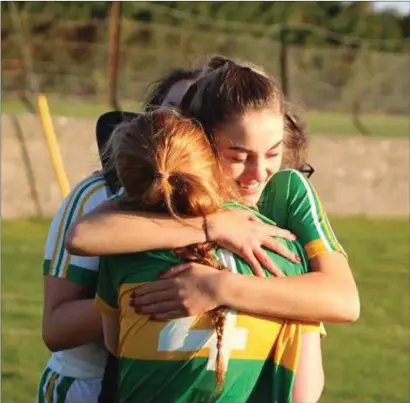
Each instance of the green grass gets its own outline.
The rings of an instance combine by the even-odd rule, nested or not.
[[[327,135],[331,134],[336,135],[357,135],[361,134],[354,126],[352,117],[350,114],[335,112],[307,111],[306,117],[309,133]],[[361,122],[369,131],[371,137],[408,138],[410,133],[410,120],[409,116],[401,115],[365,114],[361,118]]]
[[[362,301],[362,313],[359,322],[353,325],[327,325],[328,337],[323,341],[326,377],[325,393],[321,403],[408,403],[410,399],[408,383],[410,376],[409,349],[410,338],[409,325],[409,224],[407,219],[387,219],[339,218],[333,220],[334,227],[350,256],[350,261],[358,282]],[[36,384],[48,356],[47,352],[42,343],[40,333],[42,286],[41,270],[43,247],[49,221],[29,220],[8,221],[4,220],[2,229],[2,403],[27,403],[35,400]]]
[[[307,111],[305,115],[310,134],[333,135],[355,135],[360,134],[354,125],[351,115],[346,113],[319,111]],[[400,115],[366,114],[362,116],[362,122],[369,131],[371,137],[383,137],[408,138],[410,131],[410,120],[408,116]],[[110,109],[106,104],[95,102],[86,102],[79,100],[70,100],[60,97],[49,97],[49,104],[50,110],[53,115],[96,118],[102,113]],[[2,99],[2,113],[11,114],[27,113],[27,109],[18,99]],[[121,103],[122,109],[135,110],[139,110],[141,105],[130,102]]]

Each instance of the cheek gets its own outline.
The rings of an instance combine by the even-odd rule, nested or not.
[[[241,164],[235,164],[228,160],[223,157],[221,157],[220,161],[223,172],[226,177],[230,179],[236,179],[242,174],[244,170],[244,166]]]
[[[283,161],[283,150],[280,150],[279,155],[278,155],[270,160],[267,165],[270,173],[274,174],[279,171],[282,165]]]

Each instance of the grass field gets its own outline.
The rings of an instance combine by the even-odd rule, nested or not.
[[[410,399],[409,381],[410,377],[409,348],[410,341],[409,322],[409,223],[407,219],[398,220],[354,218],[333,219],[334,227],[347,251],[359,285],[362,303],[361,321],[353,325],[327,325],[328,336],[323,342],[326,374],[326,389],[322,403],[408,403]],[[2,403],[29,403],[35,401],[36,383],[46,361],[48,354],[41,341],[40,330],[42,295],[42,282],[41,269],[43,246],[48,225],[47,221],[28,220],[10,221],[4,220],[2,229]]]
[[[314,134],[351,135],[360,134],[354,125],[350,114],[334,112],[316,111],[307,111],[305,116],[310,134]],[[369,129],[371,137],[384,137],[405,138],[409,136],[410,130],[410,120],[408,116],[400,115],[366,114],[362,118],[362,123]],[[95,118],[109,109],[107,105],[89,102],[87,103],[76,100],[68,101],[62,98],[56,98],[50,97],[49,102],[51,113],[55,115],[81,117],[90,117]],[[28,113],[21,101],[2,99],[2,113],[9,114]],[[134,110],[140,109],[139,105],[128,102],[121,105],[123,109]]]

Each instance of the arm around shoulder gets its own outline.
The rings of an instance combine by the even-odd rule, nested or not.
[[[319,321],[337,323],[348,323],[355,322],[360,316],[360,304],[358,291],[348,263],[344,255],[337,252],[331,252],[316,257],[311,260],[312,272],[303,275],[288,277],[264,278],[250,277],[232,273],[222,273],[221,286],[217,297],[221,305],[225,305],[247,313],[310,321]]]
[[[202,218],[195,218],[185,219],[186,223],[182,223],[169,217],[163,215],[133,211],[124,211],[120,210],[118,202],[110,200],[104,203],[94,210],[77,220],[69,229],[65,244],[68,251],[73,254],[83,256],[102,256],[116,254],[131,253],[168,248],[172,249],[204,241],[204,234],[202,228]]]

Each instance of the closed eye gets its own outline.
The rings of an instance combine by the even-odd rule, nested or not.
[[[273,158],[278,157],[280,153],[278,152],[274,152],[276,153],[271,153],[267,154],[267,158]]]
[[[227,153],[226,157],[231,161],[234,162],[238,163],[242,163],[246,162],[250,154],[242,152],[241,153],[235,152],[237,153]]]
[[[240,157],[231,157],[231,159],[230,157],[231,161],[235,162],[240,163],[246,162],[247,158],[245,157],[246,158]]]

